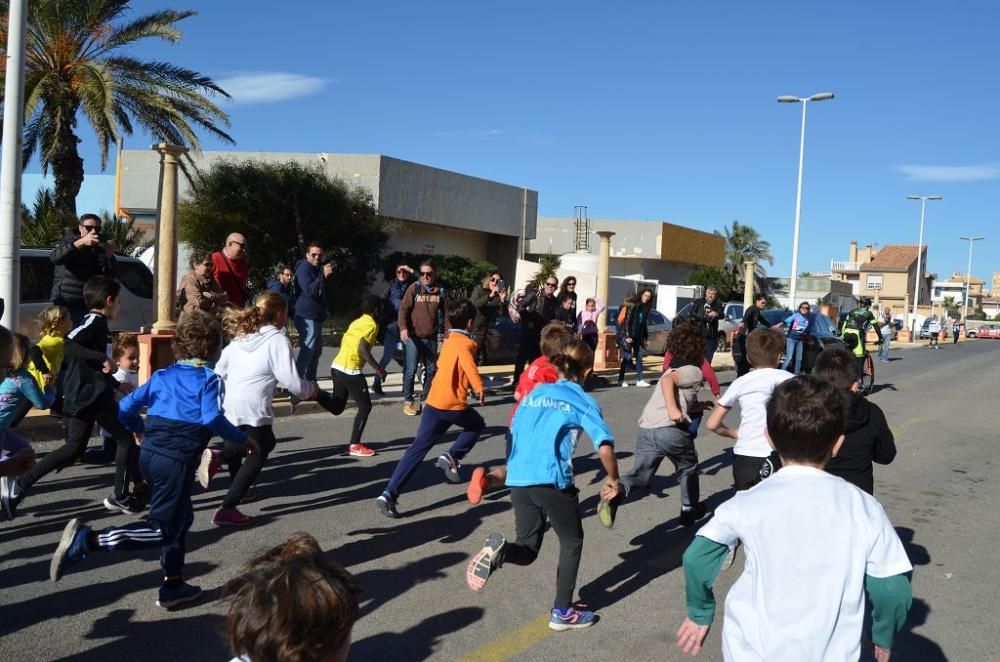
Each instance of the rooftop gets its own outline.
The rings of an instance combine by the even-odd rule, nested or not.
[[[910,267],[917,259],[917,245],[900,245],[890,244],[880,249],[872,261],[861,265],[860,270],[865,272],[908,271]],[[927,245],[923,245],[922,250],[926,262]]]

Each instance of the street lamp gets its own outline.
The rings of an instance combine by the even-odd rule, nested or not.
[[[917,258],[917,269],[914,287],[914,297],[911,318],[907,325],[916,337],[916,330],[915,326],[920,289],[920,281],[922,277],[921,269],[922,245],[922,239],[923,235],[926,203],[928,200],[935,201],[943,200],[943,196],[939,195],[922,196],[916,195],[907,195],[908,200],[921,200],[921,211]]]
[[[791,300],[790,307],[794,310],[796,305],[795,299],[797,287],[798,269],[798,254],[802,189],[803,173],[804,147],[807,103],[811,101],[817,101],[830,100],[834,98],[834,93],[816,93],[809,97],[787,96],[779,96],[776,100],[780,103],[802,103],[802,113],[799,160],[796,205],[793,245],[793,251],[791,273],[790,296]]]
[[[972,253],[973,243],[976,241],[985,239],[985,237],[964,237],[964,236],[959,239],[969,241],[969,253],[965,286],[965,296],[963,317],[963,321],[967,320],[970,285],[970,281],[972,258]],[[969,330],[967,326],[965,330]]]

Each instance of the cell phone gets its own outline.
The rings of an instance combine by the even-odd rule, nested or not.
[[[497,285],[497,289],[501,291],[505,290],[505,281],[501,279],[501,280],[498,281]]]

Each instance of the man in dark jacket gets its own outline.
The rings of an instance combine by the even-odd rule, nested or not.
[[[279,294],[285,302],[287,307],[287,315],[289,320],[293,320],[295,307],[294,276],[294,269],[289,265],[283,265],[276,277],[270,280],[267,285],[267,290]]]
[[[400,341],[400,329],[398,321],[398,312],[404,295],[411,282],[413,269],[404,263],[399,263],[395,270],[395,277],[389,284],[383,307],[383,319],[381,323],[384,330],[382,355],[378,365],[383,371],[391,360],[397,345]],[[373,381],[372,391],[379,395],[383,394],[381,378],[376,374]]]
[[[518,312],[520,316],[520,339],[517,358],[512,383],[516,388],[525,364],[529,364],[540,356],[540,336],[542,328],[555,318],[556,302],[555,293],[559,283],[555,275],[550,275],[545,280],[542,289],[528,288],[518,303]]]
[[[300,347],[296,362],[296,366],[300,376],[309,381],[315,381],[318,362],[322,349],[322,324],[327,316],[327,301],[326,297],[327,281],[333,274],[333,265],[328,263],[321,266],[323,251],[322,246],[315,241],[307,246],[305,259],[299,260],[295,268],[295,286],[299,295],[295,303],[294,323],[299,335]]]
[[[717,290],[713,287],[708,287],[705,292],[705,296],[694,301],[692,307],[691,318],[698,322],[703,336],[706,340],[706,346],[705,355],[710,364],[718,345],[718,332],[719,322],[725,312],[722,304],[718,299]]]
[[[52,251],[49,258],[55,265],[51,298],[53,304],[65,306],[69,310],[74,327],[79,324],[88,311],[83,295],[84,284],[93,276],[101,275],[113,278],[116,276],[116,264],[112,246],[101,238],[102,221],[100,217],[93,214],[84,214],[80,219],[78,229],[67,233]]]

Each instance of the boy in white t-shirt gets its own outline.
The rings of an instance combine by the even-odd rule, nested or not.
[[[748,489],[761,481],[761,467],[773,452],[765,436],[766,418],[765,408],[774,388],[794,376],[788,372],[777,368],[781,361],[781,354],[785,347],[785,338],[779,331],[763,328],[752,331],[746,338],[746,357],[753,370],[734,381],[720,398],[707,423],[707,427],[718,435],[735,439],[733,469],[734,484],[737,490]],[[723,418],[738,401],[741,415],[738,431],[723,425]]]
[[[736,542],[743,541],[747,557],[744,571],[726,596],[722,639],[723,655],[726,660],[773,662],[812,660],[858,660],[861,652],[867,594],[872,606],[871,635],[876,660],[889,660],[894,638],[904,624],[912,599],[907,573],[913,571],[902,544],[879,502],[852,484],[822,470],[843,444],[847,403],[843,393],[833,385],[813,376],[799,376],[776,387],[766,409],[767,436],[782,458],[782,470],[751,490],[740,492],[716,509],[712,520],[702,527],[684,555],[688,615],[678,631],[678,645],[685,653],[698,654],[714,618],[715,604],[712,585],[727,555]]]

